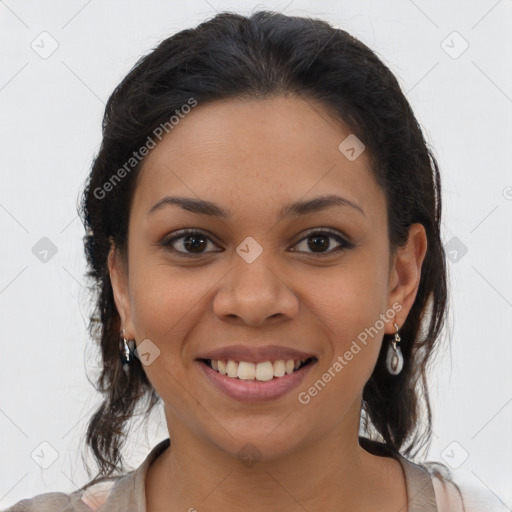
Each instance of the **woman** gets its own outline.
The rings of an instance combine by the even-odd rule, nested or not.
[[[411,512],[470,510],[472,505],[441,466],[410,461],[431,439],[431,417],[425,369],[439,342],[447,307],[445,254],[441,242],[441,188],[437,163],[394,76],[369,48],[345,32],[319,20],[259,11],[250,17],[224,12],[194,29],[180,31],[139,61],[110,97],[105,112],[102,143],[83,195],[82,209],[89,274],[98,290],[97,315],[91,319],[91,332],[100,342],[104,367],[97,386],[106,399],[89,423],[86,440],[100,466],[97,477],[73,494],[49,493],[19,502],[9,510],[193,511],[328,510]],[[145,399],[148,413],[162,399],[169,433],[136,470],[125,474],[121,452],[127,422]]]

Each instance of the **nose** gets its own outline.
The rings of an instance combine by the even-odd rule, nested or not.
[[[225,321],[259,327],[270,319],[279,317],[283,320],[290,319],[296,316],[299,310],[299,300],[286,280],[284,272],[269,265],[267,261],[261,257],[251,263],[239,260],[221,282],[222,286],[214,296],[213,309],[217,317]]]

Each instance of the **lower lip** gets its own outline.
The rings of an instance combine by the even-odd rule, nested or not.
[[[310,363],[300,369],[290,374],[267,381],[247,380],[235,379],[221,374],[215,371],[202,361],[197,361],[207,378],[219,389],[232,398],[244,402],[249,402],[266,401],[276,399],[288,393],[299,385],[304,379],[316,362]]]

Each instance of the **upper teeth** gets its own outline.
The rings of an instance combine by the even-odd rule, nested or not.
[[[291,359],[289,360],[278,360],[274,362],[268,361],[256,363],[242,361],[238,362],[233,360],[214,360],[210,360],[213,370],[232,378],[238,378],[242,380],[251,380],[255,379],[261,381],[267,381],[277,377],[281,377],[286,374],[290,374],[300,366],[303,361]]]

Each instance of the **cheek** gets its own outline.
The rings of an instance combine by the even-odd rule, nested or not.
[[[130,277],[131,281],[131,306],[136,342],[146,339],[151,340],[160,351],[158,367],[163,365],[175,374],[185,373],[193,362],[193,353],[200,338],[200,328],[210,317],[212,294],[225,270],[216,273],[210,268],[199,268],[171,267],[168,262],[157,261],[146,255],[141,255],[137,267],[133,266],[133,272]]]
[[[144,271],[140,271],[134,276],[131,303],[133,320],[137,345],[148,339],[155,345],[149,345],[152,361],[144,366],[144,372],[153,386],[166,403],[171,403],[179,409],[186,406],[186,401],[181,384],[186,378],[190,363],[189,358],[183,356],[182,352],[189,346],[183,342],[193,331],[198,321],[195,312],[200,310],[201,292],[202,287],[194,279],[194,287],[183,275],[176,272],[170,273],[168,268],[153,265]]]
[[[336,375],[343,373],[352,383],[367,379],[371,374],[379,353],[385,325],[380,316],[386,313],[387,297],[387,264],[385,260],[375,261],[368,250],[352,260],[350,266],[333,273],[322,281],[316,281],[314,296],[311,303],[315,305],[315,312],[325,327],[324,331],[330,342],[332,354],[325,360],[326,370],[342,357],[343,370],[335,371]]]
[[[194,313],[195,308],[199,311],[201,300],[207,292],[208,287],[202,285],[199,277],[193,279],[192,285],[190,275],[185,271],[172,271],[164,265],[148,265],[147,268],[139,268],[133,276],[131,303],[133,320],[138,339],[149,338],[162,349],[163,348],[167,351],[176,351],[181,347],[179,342],[192,327],[196,320]]]
[[[382,307],[385,302],[382,298],[384,291],[375,286],[376,275],[369,271],[362,274],[356,272],[348,274],[337,280],[331,279],[329,285],[325,284],[324,289],[329,289],[328,299],[324,296],[317,311],[322,328],[329,345],[329,350],[325,349],[323,361],[319,361],[319,367],[313,378],[304,383],[302,399],[308,402],[307,411],[325,425],[331,425],[338,418],[343,418],[347,412],[358,400],[366,383],[370,377],[376,364],[382,341],[383,327],[379,322],[381,314],[385,312]]]

